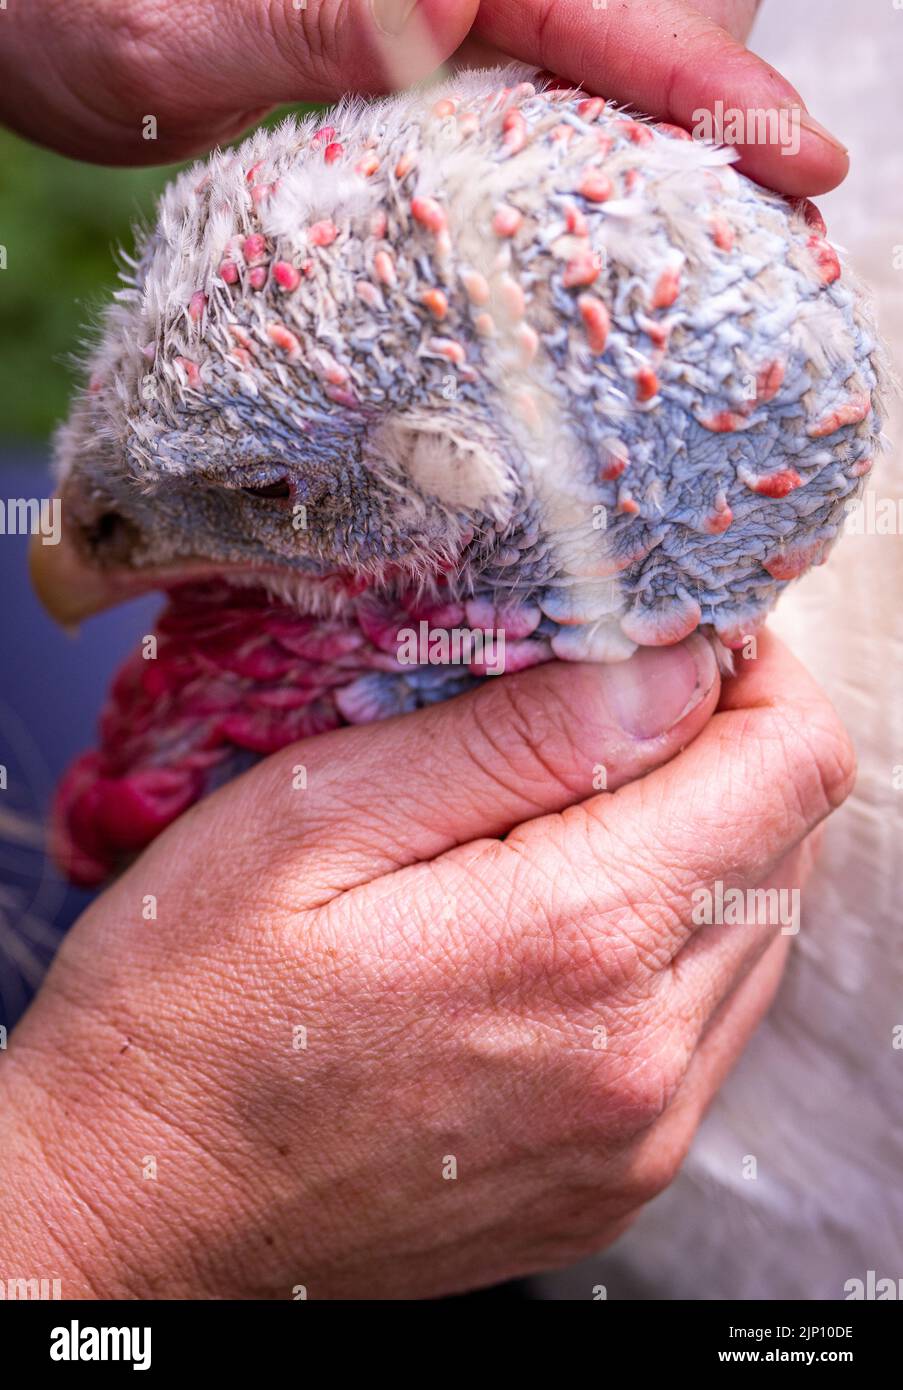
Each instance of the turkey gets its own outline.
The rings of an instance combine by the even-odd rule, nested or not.
[[[883,358],[866,303],[813,206],[772,195],[731,168],[733,154],[516,67],[455,75],[442,87],[370,103],[350,99],[328,116],[287,122],[182,173],[162,198],[156,226],[139,244],[90,360],[88,382],[57,442],[65,544],[35,548],[37,589],[64,621],[149,587],[171,595],[152,643],[119,673],[102,721],[100,747],[73,766],[58,797],[59,856],[80,883],[99,883],[207,790],[255,757],[324,730],[402,712],[461,692],[476,680],[548,660],[622,662],[640,645],[673,644],[701,626],[722,654],[748,646],[785,587],[826,557],[880,449]],[[443,641],[465,655],[435,661],[426,649]]]

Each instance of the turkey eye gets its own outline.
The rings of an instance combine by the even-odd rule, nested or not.
[[[292,493],[291,486],[287,480],[281,479],[272,483],[258,486],[248,486],[242,487],[241,491],[247,495],[258,498],[267,499],[289,499]]]

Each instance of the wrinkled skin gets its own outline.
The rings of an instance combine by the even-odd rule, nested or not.
[[[300,1282],[315,1296],[429,1294],[563,1261],[607,1243],[675,1173],[700,1116],[771,1000],[789,940],[762,928],[689,930],[691,886],[715,880],[797,886],[806,878],[813,826],[845,795],[853,775],[850,745],[825,700],[778,645],[767,643],[720,695],[714,670],[696,681],[697,700],[667,676],[682,648],[644,652],[629,707],[644,710],[640,740],[624,731],[611,686],[629,668],[539,668],[401,721],[340,731],[278,754],[180,820],[75,926],[37,1002],[0,1056],[0,1243],[10,1267],[64,1277],[64,1295],[289,1296]],[[333,97],[373,63],[367,25],[334,26],[338,5],[308,6],[303,37],[294,51],[273,38],[280,5],[241,5],[242,24],[208,24],[202,4],[104,6],[34,1],[5,15],[4,115],[26,133],[71,154],[114,163],[181,156],[240,130],[251,114],[288,96]],[[751,4],[619,4],[620,27],[600,31],[588,57],[607,92],[670,119],[668,33],[695,41],[682,107],[723,94],[743,106],[763,85],[794,99],[792,87],[700,17],[701,12],[745,36]],[[516,13],[521,57],[586,77],[585,23],[609,26],[612,15],[577,4],[489,0],[479,10],[479,33],[504,47]],[[794,160],[756,150],[761,176],[788,192],[815,193],[844,177],[846,157],[816,136]],[[168,144],[148,150],[134,124],[148,109],[170,114]],[[450,55],[477,7],[430,4],[453,20],[440,45]],[[285,814],[292,767],[307,763],[309,792]],[[613,794],[589,797],[596,764],[606,764]],[[162,907],[155,923],[141,919],[142,898],[153,891]],[[140,1180],[145,1155],[156,1154],[162,1181]],[[443,1154],[459,1158],[458,1182],[441,1181]],[[291,1051],[292,1027],[308,1027],[308,1049]],[[601,1022],[610,1046],[592,1048]]]
[[[808,871],[807,833],[847,795],[853,774],[849,745],[831,710],[793,659],[773,639],[721,693],[709,646],[696,636],[685,647],[640,653],[622,667],[541,667],[400,720],[323,735],[275,756],[185,815],[87,912],[71,934],[2,1067],[2,1246],[14,1266],[61,1276],[66,1296],[289,1297],[300,1283],[311,1297],[414,1297],[447,1292],[571,1260],[609,1243],[677,1171],[703,1110],[771,999],[788,943],[768,926],[693,928],[689,903],[697,884],[799,886]],[[601,758],[615,793],[590,794],[594,767]],[[142,921],[142,900],[157,894],[157,921]],[[297,764],[307,765],[307,791],[291,790]],[[141,1181],[148,1155],[158,1163],[158,1181]],[[307,1048],[292,1050],[295,1026],[307,1028]],[[680,757],[636,780],[696,736]],[[450,1156],[458,1163],[456,1180],[442,1179]]]

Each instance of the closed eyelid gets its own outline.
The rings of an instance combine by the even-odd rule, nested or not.
[[[290,481],[286,478],[280,478],[268,483],[253,485],[243,485],[240,490],[247,495],[265,499],[290,499],[294,490]]]
[[[232,491],[261,491],[284,484],[292,488],[291,468],[285,463],[267,463],[257,465],[237,466],[215,471],[205,471],[200,477],[207,486],[226,489]]]

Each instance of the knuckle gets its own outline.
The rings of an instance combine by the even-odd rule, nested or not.
[[[669,1109],[685,1078],[694,1050],[692,1032],[676,1017],[661,1019],[658,1012],[662,1007],[658,997],[654,995],[638,1005],[636,1020],[628,1034],[630,1067],[619,1080],[619,1097],[623,1111],[632,1117],[637,1132],[646,1129]]]
[[[625,834],[616,817],[592,806],[572,808],[564,817],[585,816],[592,853],[590,869],[576,875],[583,891],[587,914],[595,918],[595,934],[599,942],[600,966],[607,964],[613,936],[630,948],[634,959],[633,975],[656,973],[668,965],[681,938],[681,906],[689,883],[696,878],[684,865],[674,862],[674,852],[653,832],[641,843]],[[647,815],[643,807],[638,822],[647,827],[655,827],[655,811]]]
[[[580,794],[580,783],[589,784],[589,763],[569,731],[572,722],[563,695],[556,682],[535,676],[525,682],[513,676],[490,687],[485,700],[475,699],[472,709],[479,743],[470,751],[473,757],[508,787],[530,796],[532,789],[547,789],[550,782],[569,800]],[[546,790],[537,800],[543,805],[549,797]],[[586,775],[580,775],[581,763],[586,763]]]
[[[693,791],[692,809],[703,854],[707,845],[713,850],[712,869],[716,871],[726,829],[755,822],[770,852],[781,853],[841,805],[852,789],[856,773],[855,755],[847,732],[826,699],[811,703],[781,701],[736,712],[712,732],[718,743],[718,758],[713,768],[717,815],[708,803],[708,790],[704,784]]]
[[[642,1206],[654,1200],[672,1185],[681,1169],[684,1153],[662,1142],[650,1145],[641,1162],[637,1164],[631,1176],[631,1192],[638,1206]]]
[[[845,801],[852,791],[857,775],[857,761],[855,748],[849,733],[838,718],[834,716],[822,742],[820,755],[816,763],[820,776],[824,797],[830,809],[835,810]]]
[[[292,0],[269,0],[266,10],[266,21],[271,34],[283,56],[290,61],[297,61],[301,56],[321,61],[330,44],[331,36],[334,32],[334,6],[314,0],[314,4],[294,5]]]
[[[194,95],[200,88],[197,75],[205,66],[196,56],[210,49],[209,20],[203,7],[182,4],[176,5],[146,4],[139,0],[125,0],[113,7],[98,0],[89,0],[82,49],[85,60],[77,72],[62,77],[76,88],[82,105],[126,124],[149,113],[173,124],[190,125],[194,117]],[[104,78],[99,84],[95,79],[100,70]]]
[[[659,1038],[654,1032],[645,1034],[641,1025],[616,1030],[617,1041],[609,1065],[597,1069],[594,1075],[584,1073],[578,1114],[574,1117],[577,1127],[607,1146],[631,1144],[650,1130],[670,1108],[684,1080],[692,1049],[670,1029],[666,1038]],[[648,1014],[648,1004],[640,1008],[641,1014]]]
[[[586,805],[576,805],[506,836],[504,853],[526,853],[531,871],[523,880],[541,895],[544,911],[547,970],[550,978],[557,981],[566,972],[568,989],[584,998],[629,999],[669,965],[681,941],[680,887],[687,874],[660,862],[656,869],[651,848],[622,844]],[[541,833],[541,853],[535,853],[537,833]],[[511,917],[514,903],[509,900],[507,911]]]
[[[624,1212],[624,1206],[601,1189],[597,1175],[593,1184],[588,1181],[569,1194],[570,1201],[559,1198],[561,1209],[556,1215],[556,1226],[553,1233],[544,1232],[531,1243],[531,1266],[544,1269],[565,1268],[597,1255],[624,1232],[632,1222],[633,1214]]]
[[[338,0],[309,0],[304,4],[289,0],[269,0],[264,15],[264,22],[274,45],[287,66],[292,68],[302,77],[319,82],[334,82],[340,87],[354,86],[346,70],[343,78],[343,59],[347,44],[342,40],[347,7]]]
[[[657,1057],[646,1059],[635,1059],[631,1072],[621,1079],[618,1087],[617,1106],[622,1119],[626,1119],[635,1133],[643,1132],[660,1119],[669,1107],[682,1078],[682,1069]]]
[[[572,823],[571,810],[562,814],[545,816],[537,825],[541,827],[541,853],[536,853],[534,837],[515,829],[499,848],[510,866],[504,878],[509,887],[501,908],[514,927],[518,950],[529,960],[532,970],[554,987],[567,989],[569,997],[596,1001],[629,992],[641,971],[642,952],[633,929],[634,912],[626,888],[580,849],[581,827]],[[518,862],[525,867],[518,873]]]
[[[134,0],[125,0],[114,8],[98,4],[96,0],[92,0],[85,17],[90,21],[104,28],[115,53],[125,53],[140,52],[142,45],[152,45],[156,43],[161,30],[165,30],[168,24],[166,13],[157,6],[138,3]]]
[[[156,94],[165,95],[167,74],[171,76],[171,65],[163,58],[169,26],[169,19],[158,7],[136,4],[128,1],[109,12],[106,6],[91,19],[90,11],[88,17],[91,27],[104,52],[108,74],[108,86],[117,99],[128,102],[132,105],[144,103],[156,108],[159,104]]]
[[[773,729],[781,748],[782,768],[800,816],[807,825],[822,820],[841,805],[852,789],[856,775],[856,756],[850,737],[831,706],[826,702],[816,710],[795,708],[774,713]]]
[[[701,1110],[694,1105],[674,1110],[652,1130],[635,1148],[629,1167],[625,1187],[627,1203],[634,1213],[659,1196],[672,1185],[678,1176],[693,1142],[701,1116]]]

